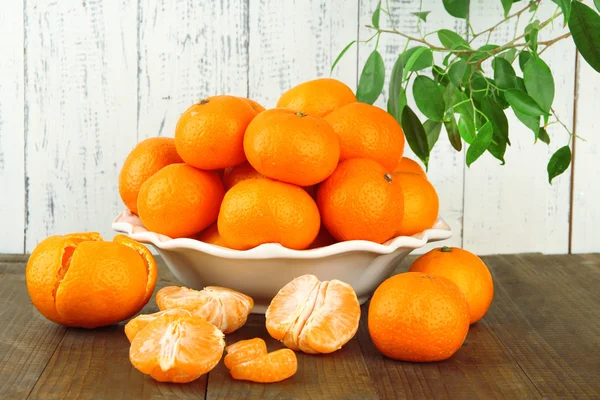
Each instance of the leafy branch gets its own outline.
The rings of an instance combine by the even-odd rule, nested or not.
[[[558,117],[552,106],[555,93],[554,78],[550,68],[541,56],[546,50],[560,41],[572,37],[578,51],[593,68],[600,73],[600,16],[595,10],[575,0],[551,0],[558,6],[550,18],[541,22],[535,18],[542,0],[531,0],[516,12],[510,13],[514,0],[500,0],[505,14],[498,22],[476,33],[469,18],[470,0],[443,0],[444,7],[451,16],[465,20],[469,38],[452,30],[441,29],[422,35],[421,24],[426,22],[429,11],[411,12],[417,19],[419,36],[403,33],[397,28],[387,0],[383,9],[380,1],[367,28],[375,33],[365,42],[378,38],[375,48],[365,63],[358,84],[357,99],[372,105],[382,93],[386,73],[383,59],[377,49],[380,36],[390,34],[406,38],[406,46],[393,65],[389,81],[387,110],[402,126],[411,149],[427,166],[431,150],[435,146],[443,126],[453,147],[459,152],[466,145],[466,162],[468,167],[486,152],[504,163],[505,152],[510,144],[508,119],[505,112],[510,108],[521,123],[534,133],[534,142],[551,143],[546,128],[553,124],[560,124],[571,137],[579,138]],[[571,163],[571,151],[568,143],[552,155],[547,166],[549,181],[564,172]],[[511,20],[516,20],[515,37],[503,44],[489,44],[491,36],[500,26]],[[551,39],[538,41],[539,32],[562,16],[569,31]],[[422,123],[408,104],[406,92],[411,82],[414,101],[418,110],[428,119]],[[519,33],[517,24],[526,13],[530,14],[527,26]],[[392,27],[380,27],[380,14],[387,15]],[[441,65],[434,64],[433,52],[446,55]],[[343,55],[356,41],[345,47],[332,65],[332,71]],[[475,41],[487,37],[485,45],[475,48]],[[427,38],[436,34],[441,45],[434,44]],[[491,59],[491,70],[486,72],[483,65]],[[520,67],[520,75],[515,70],[514,63]],[[600,0],[595,2],[600,11]]]

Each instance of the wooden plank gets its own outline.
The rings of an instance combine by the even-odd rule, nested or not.
[[[574,256],[519,255],[515,256],[492,256],[484,258],[494,277],[496,293],[491,307],[485,318],[486,323],[534,383],[545,398],[598,398],[600,394],[598,351],[600,347],[600,296],[597,289],[600,284],[600,256],[596,255],[590,258]]]
[[[10,262],[0,261],[0,316],[0,399],[25,399],[31,391],[40,375],[46,366],[66,332],[66,329],[47,320],[32,306],[26,288],[24,272],[25,266],[24,262]]]
[[[205,97],[222,94],[247,96],[248,66],[248,2],[243,0],[228,0],[217,2],[191,2],[183,0],[142,0],[139,4],[139,47],[138,51],[139,67],[138,112],[137,119],[139,140],[155,136],[173,136],[178,118],[190,105]]]
[[[268,108],[274,107],[278,99],[283,92],[295,85],[308,80],[329,76],[330,67],[341,50],[351,41],[357,39],[358,5],[357,0],[348,1],[340,0],[312,0],[308,1],[290,0],[250,1],[249,20],[249,96]],[[356,85],[356,46],[352,46],[331,76],[341,80],[354,89]]]
[[[250,382],[233,380],[224,364],[220,363],[214,370],[209,373],[207,399],[231,398],[294,399],[316,398],[323,399],[374,399],[378,398],[357,340],[352,340],[340,350],[328,355],[311,355],[300,352],[296,353],[298,360],[298,372],[292,377],[284,381],[267,385]],[[226,337],[227,345],[232,344],[240,340],[260,337],[265,340],[269,351],[273,351],[285,347],[281,343],[271,338],[266,330],[264,316],[252,314],[244,327]]]
[[[485,398],[541,398],[540,394],[519,366],[517,362],[491,332],[485,323],[479,323],[471,327],[463,347],[450,359],[435,363],[413,363],[397,361],[384,357],[376,348],[370,338],[367,325],[368,305],[364,305],[358,337],[361,348],[369,369],[370,375],[381,399],[405,398],[437,398],[460,399]]]
[[[600,225],[600,214],[598,210],[597,201],[600,197],[600,188],[597,182],[600,175],[600,164],[598,160],[600,153],[600,137],[597,133],[600,129],[600,122],[598,122],[598,107],[593,105],[600,103],[600,74],[594,70],[579,55],[578,72],[578,94],[576,116],[576,133],[586,141],[577,140],[575,144],[573,193],[571,251],[575,253],[600,252],[600,242],[597,238],[596,227]]]
[[[117,160],[123,160],[136,141],[136,51],[137,1],[123,0],[107,2],[89,0],[81,2],[52,2],[42,6],[32,1],[26,2],[26,82],[27,114],[26,173],[28,196],[26,234],[26,252],[32,251],[36,244],[50,234],[89,230],[98,230],[106,236],[112,235],[110,223],[121,208],[117,187],[119,168]]]
[[[427,173],[429,179],[434,186],[440,198],[440,209],[439,214],[452,227],[453,237],[443,243],[447,246],[462,246],[463,188],[464,155],[453,150],[444,129],[430,157],[429,169]],[[427,18],[428,23],[421,23],[421,34],[417,26],[418,19],[409,13],[419,11],[421,0],[408,0],[400,2],[389,2],[395,25],[399,31],[414,36],[419,37],[429,32],[444,28],[466,33],[466,24],[448,15],[441,5],[431,8],[431,4],[425,4],[422,11],[431,11]],[[389,78],[393,65],[399,54],[403,52],[407,41],[397,35],[383,33],[380,39],[378,50],[383,57],[386,68],[386,76],[383,94],[374,105],[387,109]],[[375,31],[364,27],[371,24],[371,16],[377,5],[379,0],[361,0],[360,7],[359,35],[361,41],[371,37]],[[375,39],[368,43],[359,44],[358,73],[359,76],[366,60],[375,47]],[[416,107],[412,95],[411,86],[408,91],[409,106],[420,116],[422,122],[426,120]],[[384,13],[380,13],[380,28],[390,28],[392,24]],[[405,156],[418,160],[407,143],[405,149]],[[438,246],[431,244],[416,251],[417,255]],[[436,54],[434,60],[440,65],[444,55]],[[439,44],[434,36],[429,36],[428,39]],[[410,43],[409,48],[418,45],[418,43]],[[386,2],[382,2],[385,8]]]
[[[3,54],[0,60],[0,220],[7,229],[0,230],[0,253],[24,253],[25,199],[24,166],[24,87],[24,33],[23,0],[15,0],[2,5],[2,11],[0,15],[0,46],[3,50]]]
[[[511,111],[508,113],[512,146],[507,148],[505,159],[507,164],[503,166],[488,153],[466,170],[465,178],[464,217],[464,247],[479,254],[517,253],[524,252],[564,253],[568,252],[570,171],[557,178],[549,186],[546,167],[549,159],[556,150],[569,142],[569,135],[558,123],[547,127],[552,142],[549,146],[541,142],[534,144],[534,134],[518,121]],[[573,107],[575,49],[571,39],[556,44],[542,55],[552,70],[555,82],[555,99],[553,107],[567,127],[572,127]],[[499,21],[503,12],[501,3],[475,2],[471,4],[472,22],[477,33]],[[489,42],[503,44],[513,39],[515,30],[514,19],[496,28]],[[556,37],[564,33],[560,16],[552,28],[544,29],[540,35],[540,41]],[[554,13],[557,4],[545,2],[540,4],[535,18],[544,21]],[[523,32],[531,14],[525,13],[517,31],[518,36]],[[513,7],[516,12],[526,4],[515,3]],[[513,66],[518,75],[523,76],[516,61]],[[484,35],[479,45],[484,44],[487,35]],[[488,64],[485,71],[489,73],[492,69]]]

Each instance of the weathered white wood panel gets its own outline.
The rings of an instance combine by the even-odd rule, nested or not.
[[[45,3],[26,1],[26,59],[27,139],[26,150],[27,202],[26,251],[31,251],[39,241],[51,234],[78,231],[99,231],[106,236],[112,237],[111,222],[121,208],[117,187],[119,165],[136,141],[136,119],[137,65],[136,60],[137,2],[133,0],[104,1],[87,0],[78,2],[66,1]]]
[[[548,127],[551,142],[549,146],[541,142],[534,144],[534,134],[519,122],[510,111],[509,130],[512,146],[508,147],[505,155],[506,165],[502,166],[487,152],[467,170],[465,176],[464,232],[463,240],[464,247],[479,254],[516,253],[525,252],[566,253],[568,249],[569,211],[570,170],[554,180],[552,185],[548,184],[546,166],[552,153],[569,142],[569,135],[558,123]],[[555,78],[555,99],[553,107],[567,126],[572,127],[574,81],[575,47],[570,39],[555,44],[542,55],[549,65]],[[500,2],[486,2],[472,2],[472,22],[477,33],[499,21],[502,10]],[[505,43],[514,37],[516,21],[512,20],[495,30],[489,43]],[[562,26],[563,17],[559,17],[554,24],[554,28],[543,30],[539,41],[548,40],[564,33]],[[542,2],[535,18],[544,21],[555,13],[556,5],[551,2]],[[518,28],[518,36],[522,33],[531,15],[525,12]],[[516,3],[512,8],[515,12],[527,4]],[[516,61],[514,67],[518,76],[523,76]]]
[[[313,0],[307,1],[291,0],[250,1],[249,20],[249,96],[268,108],[274,107],[279,97],[284,91],[297,84],[320,77],[328,77],[331,65],[341,50],[351,41],[357,39],[358,9],[358,0]],[[343,81],[354,90],[356,86],[356,46],[352,47],[338,65],[332,76]]]
[[[2,10],[0,14],[0,48],[4,49],[0,60],[0,218],[2,229],[0,229],[0,253],[22,253],[24,249],[25,193],[24,174],[24,87],[23,38],[24,34],[23,21],[23,1],[15,0],[2,5]]]
[[[577,140],[575,146],[575,155],[573,196],[572,237],[572,246],[571,251],[575,253],[600,252],[600,235],[597,230],[600,225],[600,125],[598,118],[600,99],[600,74],[589,66],[581,57],[579,63],[577,111],[576,130],[578,135],[583,137],[585,141]]]
[[[247,0],[227,0],[219,2],[192,2],[185,0],[141,0],[139,11],[139,45],[138,140],[154,136],[173,136],[178,117],[192,104],[205,97],[222,94],[247,96],[248,70],[248,53]],[[123,159],[116,164],[122,165]]]
[[[430,157],[429,169],[427,174],[430,181],[436,189],[440,198],[440,216],[452,227],[453,237],[443,243],[449,246],[462,246],[463,190],[463,173],[464,169],[463,152],[459,153],[454,150],[448,140],[444,129],[438,142],[434,148]],[[419,37],[433,31],[443,28],[466,32],[466,24],[448,15],[441,5],[423,4],[423,11],[431,11],[427,18],[427,22],[421,22],[421,34],[417,26],[418,20],[411,12],[419,12],[420,0],[411,0],[400,2],[389,2],[395,26],[400,31],[415,37]],[[386,68],[386,77],[383,94],[374,105],[387,109],[389,77],[392,68],[399,54],[403,52],[406,45],[406,40],[398,35],[383,33],[380,39],[378,49],[384,60]],[[359,30],[360,40],[367,40],[373,35],[374,31],[364,27],[371,24],[371,17],[379,0],[361,0]],[[361,43],[359,47],[359,75],[366,60],[375,47],[375,39],[368,43]],[[380,28],[389,29],[392,25],[387,15],[382,12],[380,16]],[[423,116],[416,107],[412,98],[412,92],[409,85],[408,101],[412,109],[425,121]],[[419,161],[406,143],[405,156]],[[440,245],[432,244],[416,252],[422,253]],[[435,53],[435,60],[439,65],[445,55]],[[439,44],[435,36],[431,36],[427,39]],[[408,48],[418,46],[420,43],[410,43]],[[384,8],[386,2],[382,1]]]

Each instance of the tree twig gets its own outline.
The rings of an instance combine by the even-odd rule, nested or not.
[[[495,30],[497,27],[511,19],[515,17],[518,17],[527,10],[531,8],[533,3],[534,4],[538,4],[540,0],[536,1],[538,2],[534,2],[530,3],[522,9],[512,14],[507,16],[507,17],[491,27],[480,32],[475,34],[469,43],[470,43],[478,37],[487,32],[491,32]]]

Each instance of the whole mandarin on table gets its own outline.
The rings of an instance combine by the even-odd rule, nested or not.
[[[91,328],[110,325],[127,319],[139,312],[149,300],[156,284],[157,272],[155,260],[147,248],[124,235],[117,235],[113,242],[104,242],[98,233],[80,233],[62,236],[50,236],[38,244],[30,256],[26,269],[26,279],[27,287],[32,303],[49,320],[65,326]]]
[[[232,96],[222,95],[207,98],[191,106],[182,114],[177,123],[175,133],[175,144],[178,153],[185,162],[197,168],[207,170],[215,170],[240,164],[246,160],[243,147],[243,137],[248,124],[258,114],[247,100]]]
[[[399,183],[402,188],[404,209],[404,218],[399,228],[396,233],[397,236],[410,236],[424,231],[424,230],[432,228],[438,216],[439,210],[439,199],[436,191],[432,184],[425,178],[419,175],[411,173],[401,173],[397,174],[393,174],[393,179]]]
[[[213,172],[200,170],[186,164],[172,164],[162,169],[151,177],[143,184],[138,197],[138,210],[141,221],[148,230],[174,238],[191,236],[205,229],[216,221],[224,194],[223,184],[217,174]]]
[[[373,160],[356,158],[342,161],[331,176],[320,185],[317,194],[317,203],[320,211],[323,224],[333,237],[340,241],[353,240],[368,240],[379,243],[383,243],[393,237],[402,224],[404,212],[402,188],[395,176],[391,176],[382,165]]]
[[[322,119],[291,110],[282,108],[267,110],[261,113],[249,124],[244,137],[244,150],[249,163],[260,173],[270,178],[302,186],[314,185],[326,179],[334,170],[339,160],[340,153],[338,139],[330,125]]]
[[[425,274],[442,276],[457,284],[465,295],[469,305],[470,315],[470,323],[472,324],[480,320],[486,313],[490,307],[494,296],[494,287],[492,277],[488,268],[480,258],[471,252],[459,248],[451,247],[440,247],[432,250],[418,258],[412,264],[409,271],[420,272]]]
[[[159,137],[144,140],[137,144],[127,157],[120,172],[119,179],[119,193],[123,202],[128,209],[135,214],[137,214],[137,199],[139,191],[142,185],[148,178],[161,169],[166,166],[175,163],[182,163],[183,161],[177,153],[175,146],[175,142],[173,138]]]
[[[393,172],[398,173],[411,173],[419,175],[426,179],[427,179],[427,175],[421,166],[415,161],[411,159],[406,157],[402,157],[395,168],[394,167]]]
[[[365,103],[357,102],[345,105],[333,111],[324,118],[332,127],[339,139],[340,149],[340,160],[355,158],[368,158],[376,161],[383,165],[388,172],[392,172],[403,154],[405,142],[403,130],[393,116],[379,108]]]
[[[218,229],[220,234],[227,246],[233,249],[244,250],[252,248],[264,243],[278,243],[287,248],[300,250],[305,249],[313,242],[317,235],[320,227],[320,220],[319,211],[315,202],[306,191],[297,186],[265,178],[261,179],[246,180],[238,183],[227,192],[222,203],[218,218]]]
[[[372,340],[378,350],[387,357],[399,360],[415,362],[428,362],[445,360],[450,357],[462,346],[469,328],[469,306],[464,295],[458,286],[447,278],[414,272],[407,272],[393,276],[382,283],[376,290],[371,299],[368,312],[368,329]]]
[[[277,103],[277,108],[288,108],[309,115],[317,117],[323,117],[332,111],[344,105],[357,101],[356,97],[351,89],[342,82],[331,78],[321,78],[309,81],[300,84],[283,93]]]

